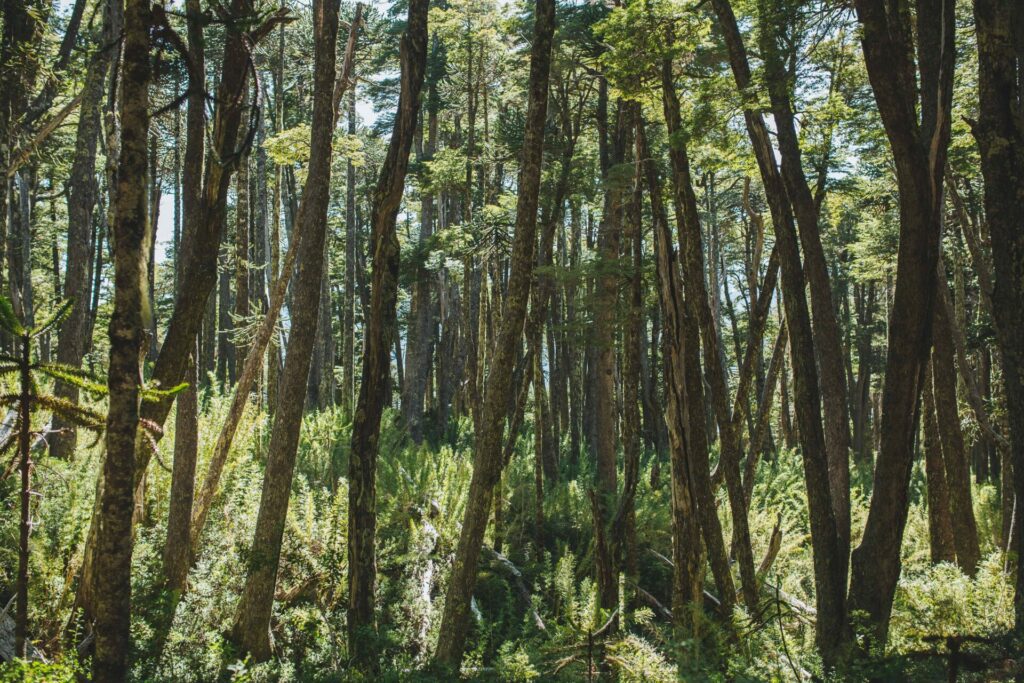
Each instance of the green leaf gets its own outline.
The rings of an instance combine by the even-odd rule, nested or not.
[[[73,424],[89,430],[102,430],[105,426],[106,419],[103,414],[95,410],[78,405],[70,401],[50,395],[41,395],[34,397],[35,402],[42,407],[60,415]]]

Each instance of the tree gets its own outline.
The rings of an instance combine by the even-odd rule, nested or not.
[[[863,538],[852,556],[849,611],[866,613],[866,650],[884,648],[895,591],[901,568],[900,553],[907,514],[908,492],[923,379],[931,343],[943,202],[942,186],[949,133],[954,55],[953,2],[946,0],[917,15],[916,63],[909,2],[901,1],[891,8],[880,0],[857,0],[856,10],[863,29],[862,45],[868,73],[895,164],[900,205],[900,236],[895,287],[888,334],[888,351],[882,401],[881,446],[876,463],[871,503]],[[921,84],[918,103],[918,76]]]
[[[339,6],[338,0],[318,0],[314,12],[315,65],[314,70],[314,107],[310,138],[310,159],[296,223],[301,236],[296,251],[296,278],[292,296],[304,304],[293,311],[291,329],[270,442],[258,517],[242,596],[237,607],[232,637],[240,650],[261,661],[269,657],[271,645],[269,629],[279,559],[304,405],[312,346],[315,340],[322,278],[332,155],[331,139],[336,118],[335,81],[335,64]]]
[[[95,166],[106,80],[114,51],[114,37],[120,30],[122,8],[120,3],[109,0],[102,3],[103,19],[95,50],[89,61],[80,108],[73,165],[69,179],[68,216],[68,249],[63,292],[75,296],[70,313],[61,325],[56,354],[58,363],[79,367],[90,340],[86,325],[89,312],[91,283],[89,276],[90,257],[93,249],[92,238],[93,215],[99,189],[95,171]],[[67,459],[74,453],[76,441],[73,428],[56,418],[53,428],[56,433],[51,438],[51,455]],[[56,395],[72,402],[77,402],[77,389],[73,384],[57,383]]]
[[[120,109],[121,133],[117,194],[113,228],[115,278],[114,287],[114,311],[109,325],[110,355],[108,374],[109,404],[106,425],[106,450],[96,546],[95,601],[96,639],[92,676],[98,681],[116,681],[126,679],[130,637],[132,530],[137,445],[139,437],[141,388],[141,358],[144,351],[147,277],[146,266],[152,234],[148,220],[147,195],[150,63],[150,28],[152,17],[148,2],[132,0],[126,3]]]
[[[535,257],[536,225],[552,45],[555,23],[555,0],[537,0],[534,13],[534,37],[531,50],[527,111],[520,163],[515,231],[506,297],[482,404],[469,496],[441,624],[435,660],[441,666],[456,669],[461,662],[467,636],[470,605],[483,538],[492,506],[492,495],[502,470],[502,436],[507,406],[506,397],[523,331]]]
[[[397,114],[386,156],[372,197],[371,218],[371,237],[373,248],[369,317],[366,323],[361,383],[353,421],[351,451],[349,463],[348,565],[349,607],[348,632],[350,654],[363,665],[376,666],[373,639],[374,625],[376,497],[376,464],[380,426],[390,375],[390,358],[395,330],[400,252],[395,223],[401,203],[410,152],[417,122],[427,57],[427,0],[411,0],[407,24],[399,49],[402,74]]]
[[[1023,21],[1019,4],[1004,0],[975,0],[974,11],[978,36],[979,100],[979,118],[972,128],[981,153],[985,212],[991,234],[994,277],[992,303],[1004,368],[1004,381],[1010,425],[1012,475],[1017,506],[1024,500],[1024,341],[1020,333],[1024,320],[1020,303],[1024,290],[1020,274],[1024,268],[1024,235],[1019,228],[1024,221],[1024,129],[1019,114],[1022,99],[1020,43],[1014,36]],[[1024,632],[1024,573],[1018,570],[1015,597],[1016,629]],[[1022,535],[1020,522],[1014,522],[1012,547],[1020,553]]]
[[[34,467],[31,456],[34,432],[30,421],[40,409],[49,410],[63,418],[68,425],[100,433],[105,423],[104,416],[91,408],[58,396],[39,392],[40,380],[47,377],[101,396],[106,388],[87,372],[67,365],[38,361],[38,339],[57,327],[71,312],[73,304],[70,300],[58,307],[55,313],[35,327],[27,328],[15,315],[11,301],[0,296],[0,328],[17,341],[16,355],[0,354],[0,376],[12,376],[18,387],[18,392],[0,396],[0,405],[15,413],[15,418],[10,431],[18,437],[7,440],[0,453],[17,447],[16,459],[3,474],[3,479],[13,471],[15,461],[21,478],[20,503],[20,528],[16,595],[17,605],[15,637],[15,655],[26,660],[29,654],[28,622],[29,540],[31,529],[32,471]]]

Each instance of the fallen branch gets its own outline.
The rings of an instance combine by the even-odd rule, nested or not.
[[[545,624],[533,605],[531,592],[527,587],[521,571],[506,556],[484,545],[482,552],[488,559],[492,567],[501,573],[512,582],[520,596],[524,600],[538,630],[547,634],[547,630]]]

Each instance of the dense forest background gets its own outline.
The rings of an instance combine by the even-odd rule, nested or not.
[[[3,0],[0,101],[0,680],[190,681],[471,680],[1007,680],[1024,678],[1024,572],[1018,571],[1024,484],[1024,5],[1018,0],[400,0],[361,5],[334,0]]]

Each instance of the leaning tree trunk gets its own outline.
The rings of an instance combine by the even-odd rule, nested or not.
[[[381,420],[389,391],[391,350],[394,343],[400,254],[396,226],[419,109],[419,99],[426,68],[428,0],[411,0],[409,7],[407,28],[400,44],[401,80],[398,109],[388,149],[372,199],[371,224],[373,250],[369,316],[366,325],[361,382],[354,415],[349,468],[348,556],[348,642],[350,655],[363,666],[376,667],[374,604],[376,573],[375,559],[376,495],[375,478]]]
[[[64,289],[65,296],[74,296],[71,312],[60,326],[56,356],[58,363],[79,367],[91,341],[86,335],[90,303],[89,294],[91,287],[89,269],[92,251],[93,214],[97,199],[98,185],[95,169],[97,143],[100,132],[106,77],[112,60],[115,14],[122,10],[116,0],[106,0],[103,4],[103,29],[98,32],[99,46],[91,59],[86,73],[76,135],[75,149],[68,185],[68,242]],[[71,458],[77,445],[75,431],[60,416],[54,414],[49,447],[52,455],[59,458]],[[55,396],[73,403],[78,401],[78,390],[72,385],[58,381],[54,388]]]
[[[815,346],[824,420],[824,431],[834,512],[844,558],[850,551],[850,500],[849,458],[850,438],[848,401],[842,336],[833,299],[832,286],[821,240],[819,219],[822,193],[815,197],[804,174],[800,142],[790,91],[795,74],[787,72],[785,65],[793,57],[783,51],[795,49],[778,24],[772,26],[772,18],[761,2],[761,46],[766,68],[766,81],[772,108],[781,160],[781,173],[797,225],[804,258],[804,268],[809,288]],[[776,6],[774,21],[778,22],[783,11]]]
[[[743,597],[749,609],[757,609],[757,583],[750,539],[746,499],[743,490],[740,468],[741,450],[739,425],[735,424],[729,404],[728,388],[721,361],[723,355],[711,300],[705,281],[702,228],[685,144],[680,141],[671,145],[669,152],[673,175],[673,199],[681,247],[683,279],[692,312],[703,340],[705,366],[712,403],[720,434],[721,466],[726,482],[733,519],[735,543],[734,551],[739,562]],[[663,69],[663,104],[669,135],[678,141],[682,130],[679,104],[669,69]],[[730,607],[735,598],[735,588],[728,594],[723,594],[723,604]]]
[[[940,300],[935,306],[933,350],[931,360],[931,378],[937,421],[937,427],[942,456],[944,462],[956,553],[957,563],[964,572],[972,576],[976,573],[981,557],[978,534],[972,499],[970,466],[960,425],[959,404],[957,396],[957,379],[954,358],[952,325],[957,324]],[[938,274],[939,278],[946,278],[944,270]]]
[[[282,540],[301,425],[312,347],[315,340],[323,269],[332,155],[331,138],[335,122],[334,82],[339,0],[317,0],[313,8],[315,49],[313,105],[308,173],[296,221],[301,237],[297,246],[293,300],[302,304],[292,309],[291,329],[270,442],[260,504],[246,578],[236,613],[232,637],[241,650],[250,654],[257,660],[266,660],[271,654],[269,627]]]
[[[96,546],[95,603],[95,650],[92,675],[96,681],[118,681],[127,678],[130,643],[130,612],[133,496],[140,411],[141,363],[145,340],[146,268],[151,232],[147,217],[147,138],[149,123],[150,44],[149,40],[150,8],[144,0],[131,0],[126,4],[120,114],[121,134],[116,207],[113,228],[114,264],[114,310],[110,322],[109,403],[106,430],[106,456],[103,467],[103,486]]]
[[[751,91],[752,77],[748,59],[729,0],[711,0],[724,33],[736,86],[746,99],[745,122],[759,168],[771,214],[779,254],[784,303],[793,365],[794,401],[808,497],[818,615],[816,622],[816,643],[826,665],[830,666],[837,661],[846,623],[845,589],[848,565],[834,505],[828,459],[821,419],[821,404],[810,315],[805,294],[805,280],[800,256],[797,232],[784,183],[776,163],[769,132]]]
[[[1007,459],[1011,466],[1018,517],[1021,513],[1024,498],[1024,335],[1020,334],[1024,326],[1024,233],[1020,228],[1024,223],[1024,125],[1019,116],[1024,97],[1024,49],[1015,33],[1024,22],[1024,7],[1012,0],[975,0],[975,16],[978,38],[979,78],[979,119],[973,130],[981,153],[986,216],[991,236],[994,269],[992,303],[1003,364],[1003,379],[1008,409],[1012,455]],[[1017,570],[1015,603],[1016,631],[1024,633],[1024,571]],[[1008,545],[1019,550],[1022,524],[1018,521],[1011,530],[1016,540]],[[1003,477],[1011,475],[1004,470]]]
[[[892,150],[900,199],[900,238],[895,286],[888,335],[888,349],[882,398],[881,441],[875,469],[871,502],[861,545],[853,552],[848,609],[865,613],[866,636],[862,643],[864,652],[876,652],[885,646],[893,600],[901,569],[901,547],[909,503],[909,489],[924,372],[931,347],[940,231],[943,218],[942,184],[950,125],[954,55],[954,1],[939,0],[917,15],[917,66],[909,0],[891,3],[886,0],[857,0],[856,9],[863,28],[862,43],[868,74]]]
[[[467,505],[446,598],[435,658],[439,664],[458,670],[461,661],[469,628],[470,603],[475,585],[479,556],[490,512],[493,490],[500,478],[502,466],[502,435],[508,403],[507,396],[523,331],[535,257],[537,212],[555,16],[555,0],[536,0],[534,36],[531,53],[527,111],[519,175],[516,220],[506,297],[484,397],[474,457],[474,466]]]

